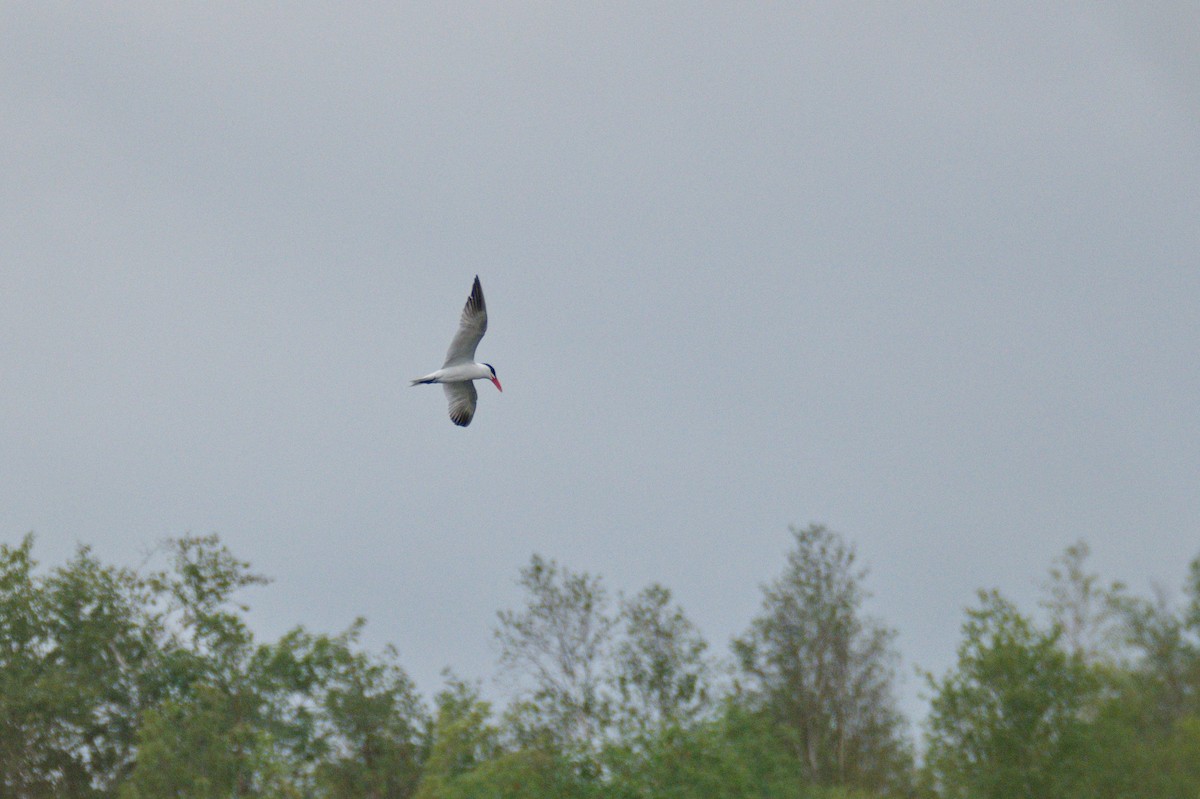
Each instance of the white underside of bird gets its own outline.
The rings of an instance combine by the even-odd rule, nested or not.
[[[494,370],[489,364],[474,362],[475,350],[487,328],[487,312],[480,283],[477,275],[471,293],[463,310],[459,328],[451,344],[442,368],[425,376],[412,380],[410,385],[442,383],[448,402],[450,419],[457,425],[465,427],[470,424],[475,411],[478,395],[472,381],[479,379],[488,379],[501,391],[503,390]]]

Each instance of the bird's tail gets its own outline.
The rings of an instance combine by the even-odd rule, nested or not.
[[[437,382],[436,378],[424,377],[422,378],[412,379],[410,382],[410,386],[414,386],[420,384],[432,384]]]

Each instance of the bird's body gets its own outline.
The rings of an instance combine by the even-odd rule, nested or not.
[[[488,365],[471,362],[451,366],[447,366],[423,377],[412,380],[410,385],[471,381],[477,379],[492,379],[493,373]]]
[[[477,401],[477,393],[472,381],[479,379],[488,379],[502,392],[502,387],[491,364],[474,362],[475,351],[487,328],[487,312],[479,279],[476,275],[471,294],[463,310],[459,328],[451,344],[442,368],[423,377],[412,380],[410,385],[441,383],[448,401],[450,418],[457,426],[468,426],[473,417]]]

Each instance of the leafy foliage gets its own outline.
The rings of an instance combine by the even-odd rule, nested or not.
[[[652,584],[622,604],[620,619],[623,635],[615,650],[611,677],[618,699],[618,722],[625,734],[646,735],[671,726],[686,725],[702,715],[709,704],[711,695],[711,666],[705,655],[707,644],[679,606],[671,606],[671,591],[658,584]]]
[[[928,678],[935,692],[929,722],[928,769],[947,797],[1036,797],[1065,795],[1064,786],[1077,777],[1085,731],[1082,714],[1097,686],[1079,656],[1066,653],[1059,645],[1060,630],[1041,632],[997,592],[983,592],[978,608],[969,610],[956,668],[942,679]]]
[[[360,647],[361,619],[334,636],[296,628],[272,642],[257,641],[246,621],[241,592],[268,582],[211,536],[168,540],[158,552],[164,567],[143,573],[103,564],[84,546],[62,565],[43,572],[33,558],[33,537],[0,547],[0,797],[332,799],[347,796],[394,799],[522,798],[619,799],[946,797],[1174,798],[1200,796],[1200,557],[1191,562],[1180,603],[1163,589],[1145,599],[1086,570],[1087,545],[1075,544],[1051,565],[1042,624],[995,591],[983,592],[966,616],[956,665],[942,676],[925,675],[932,694],[923,764],[914,767],[892,694],[895,633],[862,612],[867,590],[853,547],[821,526],[792,530],[794,546],[780,575],[764,588],[762,610],[733,645],[732,682],[722,683],[703,637],[661,584],[612,602],[602,580],[537,556],[519,574],[525,605],[499,613],[496,635],[511,700],[497,711],[478,686],[450,676],[429,711],[391,648],[375,654]]]
[[[894,633],[863,614],[865,571],[857,567],[854,549],[833,532],[819,525],[792,531],[795,544],[782,575],[764,589],[763,609],[747,633],[733,644],[753,702],[776,723],[804,765],[808,778],[819,785],[854,785],[873,790],[885,789],[905,768],[908,758],[893,692],[895,653],[892,648]]]
[[[503,733],[494,722],[489,703],[481,699],[477,688],[452,677],[448,685],[437,697],[437,718],[433,728],[431,749],[417,797],[421,799],[472,799],[476,797],[494,797],[498,799],[534,799],[545,796],[582,797],[592,795],[594,783],[579,771],[576,763],[542,742],[520,743]]]
[[[576,573],[534,554],[529,566],[522,569],[519,581],[529,599],[523,611],[500,611],[495,636],[500,648],[500,665],[505,674],[528,683],[523,690],[524,701],[514,707],[513,721],[529,740],[544,738],[556,747],[577,748],[599,739],[610,719],[611,700],[605,689],[604,669],[611,645],[614,622],[609,613],[608,596],[601,579],[585,573]]]
[[[407,797],[418,782],[427,723],[414,688],[391,654],[373,657],[354,648],[360,623],[338,637],[314,636],[298,628],[273,645],[257,645],[233,597],[241,588],[266,583],[211,536],[171,540],[163,546],[171,567],[145,576],[101,564],[84,546],[70,562],[44,576],[35,573],[31,536],[15,547],[0,545],[0,795],[7,797],[126,797],[330,796]]]
[[[1088,571],[1086,564],[1090,551],[1086,542],[1080,541],[1071,545],[1052,563],[1045,589],[1046,596],[1040,604],[1050,612],[1053,623],[1060,632],[1060,642],[1066,649],[1089,663],[1115,662],[1121,647],[1121,606],[1127,601],[1124,585],[1118,582],[1105,586],[1097,575]]]
[[[131,573],[100,564],[85,546],[79,549],[74,559],[45,579],[35,575],[31,554],[33,539],[28,535],[18,547],[0,546],[0,721],[0,794],[18,796],[103,795],[122,779],[132,763],[137,716],[160,688],[145,673],[155,651],[156,629],[142,609],[147,598],[142,582]]]

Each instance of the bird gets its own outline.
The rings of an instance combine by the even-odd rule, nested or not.
[[[463,427],[470,425],[474,415],[478,396],[472,381],[479,379],[488,379],[502,392],[502,387],[495,370],[490,364],[474,362],[476,349],[487,328],[487,311],[479,277],[476,276],[469,296],[463,309],[458,330],[452,341],[441,369],[411,381],[410,386],[441,383],[449,404],[449,417],[454,424]]]

